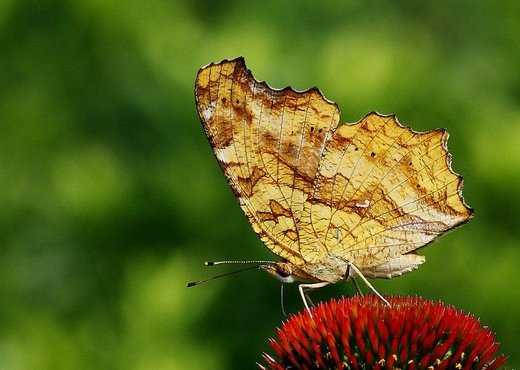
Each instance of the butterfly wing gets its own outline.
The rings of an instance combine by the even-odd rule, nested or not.
[[[355,125],[341,125],[334,133],[323,154],[313,194],[308,204],[311,222],[323,249],[332,254],[353,262],[359,267],[368,267],[377,265],[423,246],[448,230],[467,221],[473,212],[464,202],[462,195],[462,178],[451,170],[451,157],[446,148],[448,134],[444,129],[421,133],[402,126],[394,117],[371,113]]]
[[[254,230],[273,252],[297,265],[314,264],[314,268],[334,256],[353,262],[359,267],[375,266],[424,246],[448,230],[467,221],[473,212],[462,199],[462,178],[451,170],[451,157],[446,148],[448,134],[443,129],[420,133],[404,127],[393,117],[372,113],[356,124],[338,126],[340,113],[336,105],[325,99],[316,88],[301,93],[288,88],[276,90],[254,79],[243,58],[210,65],[200,70],[197,76],[195,91],[198,112],[217,159]]]
[[[339,111],[336,105],[326,100],[316,88],[299,93],[291,89],[275,90],[263,82],[256,81],[242,59],[242,58],[210,65],[201,69],[196,77],[195,92],[198,113],[215,155],[253,229],[273,252],[297,265],[302,265],[305,261],[304,251],[310,248],[301,246],[314,243],[313,235],[305,232],[300,228],[303,219],[309,220],[309,213],[305,214],[307,200],[312,191],[319,163],[326,145],[339,121]]]

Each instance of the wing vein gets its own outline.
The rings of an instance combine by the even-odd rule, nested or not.
[[[391,173],[395,170],[395,169],[408,154],[414,149],[418,146],[423,144],[428,138],[426,137],[416,145],[410,147],[402,157],[388,170],[380,180],[378,184],[381,184],[384,179]],[[373,204],[371,203],[375,192],[371,192],[371,196],[369,200],[370,207],[365,211],[359,221],[350,229],[352,233],[360,224],[362,225],[364,224],[363,220],[365,220],[368,213],[368,209],[374,206],[384,199],[384,196],[375,201]],[[396,188],[407,182],[411,178],[407,177],[406,179],[387,192],[387,196]],[[411,135],[411,138],[405,142],[407,144],[415,137]],[[414,173],[417,174],[421,172],[423,168],[420,170]]]

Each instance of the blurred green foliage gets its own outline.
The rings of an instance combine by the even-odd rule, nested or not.
[[[130,0],[34,1],[0,0],[0,294],[0,369],[251,369],[281,319],[278,282],[257,271],[195,289],[185,289],[185,282],[217,271],[205,271],[200,262],[213,259],[270,258],[270,254],[252,232],[216,164],[196,116],[192,91],[195,74],[200,65],[243,54],[256,76],[279,88],[289,84],[301,89],[316,85],[342,108],[342,121],[355,122],[369,111],[398,114],[399,119],[416,129],[446,127],[452,135],[449,143],[455,169],[466,176],[465,197],[477,212],[473,221],[423,250],[429,261],[416,272],[391,281],[376,281],[376,285],[387,294],[418,294],[450,303],[473,313],[496,331],[504,352],[511,354],[510,366],[520,366],[519,216],[520,212],[520,7],[517,1],[400,2],[388,1],[277,1],[245,2]],[[315,294],[319,299],[353,292],[348,284],[339,284]],[[302,308],[293,286],[287,291],[288,309],[294,311]]]

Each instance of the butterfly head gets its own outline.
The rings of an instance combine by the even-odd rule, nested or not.
[[[291,283],[296,280],[293,274],[293,269],[290,263],[286,262],[278,262],[270,264],[263,264],[259,266],[260,268],[276,278],[283,283]]]

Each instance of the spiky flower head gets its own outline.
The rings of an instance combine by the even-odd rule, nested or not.
[[[499,346],[492,331],[480,324],[479,320],[452,307],[439,302],[434,302],[417,297],[390,297],[391,308],[374,296],[355,297],[329,301],[311,309],[312,317],[306,310],[291,317],[277,331],[277,339],[269,339],[274,355],[263,353],[264,365],[258,365],[262,369],[411,369],[496,369],[504,365],[506,359],[504,355],[496,356]]]

